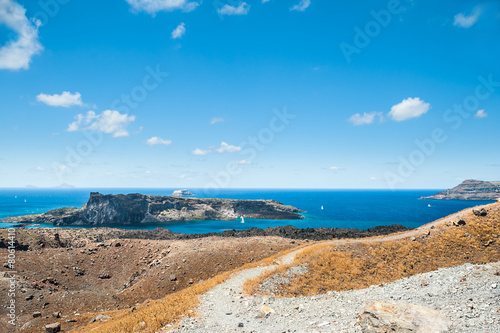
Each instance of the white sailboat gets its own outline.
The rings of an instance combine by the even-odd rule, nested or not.
[[[321,210],[325,209],[323,208],[325,207],[321,206]]]
[[[245,221],[243,216],[241,216],[241,223],[245,223]]]

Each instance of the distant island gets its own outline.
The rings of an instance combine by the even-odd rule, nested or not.
[[[172,196],[193,196],[193,193],[186,189],[182,189],[180,190],[175,190],[172,194]]]
[[[500,181],[485,181],[475,180],[469,179],[464,181],[457,186],[451,189],[437,193],[431,196],[420,198],[423,199],[446,200],[498,200],[500,197]]]
[[[233,220],[242,216],[248,218],[282,220],[295,220],[302,219],[301,210],[292,206],[284,205],[280,202],[272,200],[248,200],[204,198],[187,198],[171,196],[160,196],[137,194],[104,195],[97,192],[91,192],[88,202],[80,208],[63,208],[52,210],[46,213],[6,218],[1,220],[0,222],[23,223],[32,223],[36,224],[45,223],[56,225],[111,225],[166,222],[197,220]]]

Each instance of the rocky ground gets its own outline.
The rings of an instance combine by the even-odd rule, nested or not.
[[[367,289],[342,292],[330,292],[324,295],[294,298],[252,297],[247,298],[242,294],[241,285],[246,279],[257,276],[267,268],[244,271],[234,278],[219,286],[202,297],[202,306],[198,309],[199,317],[184,319],[177,328],[165,327],[163,331],[178,332],[198,332],[203,333],[212,331],[229,332],[363,332],[357,321],[360,310],[367,304],[373,301],[404,303],[419,305],[436,310],[451,322],[449,332],[477,333],[484,332],[492,333],[500,331],[500,263],[483,265],[465,265],[413,276],[389,284],[373,286]]]
[[[85,324],[78,318],[87,312],[97,312],[109,310],[131,308],[150,299],[159,299],[170,293],[183,289],[198,281],[207,279],[250,262],[257,261],[306,242],[274,237],[223,238],[216,237],[188,240],[159,240],[117,239],[100,242],[96,241],[85,232],[70,232],[76,229],[66,229],[57,237],[42,237],[34,231],[18,230],[18,235],[24,245],[16,253],[17,261],[16,268],[16,302],[18,313],[18,326],[16,331],[7,325],[6,295],[9,286],[8,273],[0,273],[0,332],[17,332],[21,326],[28,331],[39,331],[41,326],[57,321],[62,322],[64,330],[69,330],[72,326]],[[7,249],[0,248],[0,258],[7,258]],[[61,312],[60,319],[52,317],[56,312]],[[2,271],[8,270],[3,266]]]

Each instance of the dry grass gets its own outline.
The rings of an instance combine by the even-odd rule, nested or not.
[[[466,222],[466,226],[448,226],[444,225],[431,230],[431,235],[422,235],[413,240],[409,238],[392,241],[352,241],[340,246],[334,246],[330,244],[321,244],[302,251],[295,259],[294,265],[308,264],[309,268],[307,273],[297,277],[287,286],[283,286],[280,296],[313,295],[330,291],[340,291],[365,288],[372,285],[390,282],[416,274],[427,272],[443,267],[450,267],[468,263],[481,263],[492,262],[500,260],[500,242],[498,234],[500,233],[500,204],[492,204],[488,206],[489,212],[487,217],[477,217],[470,212],[461,214]],[[269,276],[259,277],[259,281],[251,281],[246,289],[251,292],[255,292],[259,284]]]
[[[89,321],[98,314],[105,314],[113,317],[109,321],[102,323],[94,323],[72,330],[72,332],[124,333],[131,332],[153,332],[157,331],[168,324],[172,324],[187,315],[195,315],[195,310],[199,303],[198,295],[199,296],[207,292],[239,271],[260,266],[264,266],[272,264],[276,259],[280,257],[307,245],[303,245],[285,251],[255,263],[247,264],[237,269],[224,273],[206,281],[194,285],[178,292],[168,295],[161,299],[147,302],[137,307],[135,311],[128,310],[122,311],[103,312],[94,314],[87,314],[83,317],[77,319],[82,322]]]

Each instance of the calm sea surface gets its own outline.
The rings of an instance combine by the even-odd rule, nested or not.
[[[422,196],[427,196],[435,193],[439,190],[406,190],[396,191],[374,190],[326,190],[230,189],[219,191],[216,197],[238,199],[274,199],[307,211],[304,215],[304,220],[283,221],[246,219],[243,225],[239,219],[234,221],[198,221],[156,224],[142,224],[119,226],[113,226],[126,229],[153,229],[157,227],[164,227],[175,232],[186,233],[199,233],[218,232],[229,229],[241,230],[255,227],[262,228],[289,225],[304,228],[328,227],[365,229],[381,225],[398,224],[414,228],[469,207],[488,203],[492,201],[452,201],[418,200]],[[106,194],[116,194],[139,193],[155,195],[170,195],[174,189],[76,189],[60,190],[38,189],[0,189],[0,218],[21,215],[45,212],[52,209],[64,207],[80,207],[87,202],[91,190]],[[205,197],[203,190],[189,189],[198,197]],[[0,224],[0,227],[6,227],[8,224]]]

